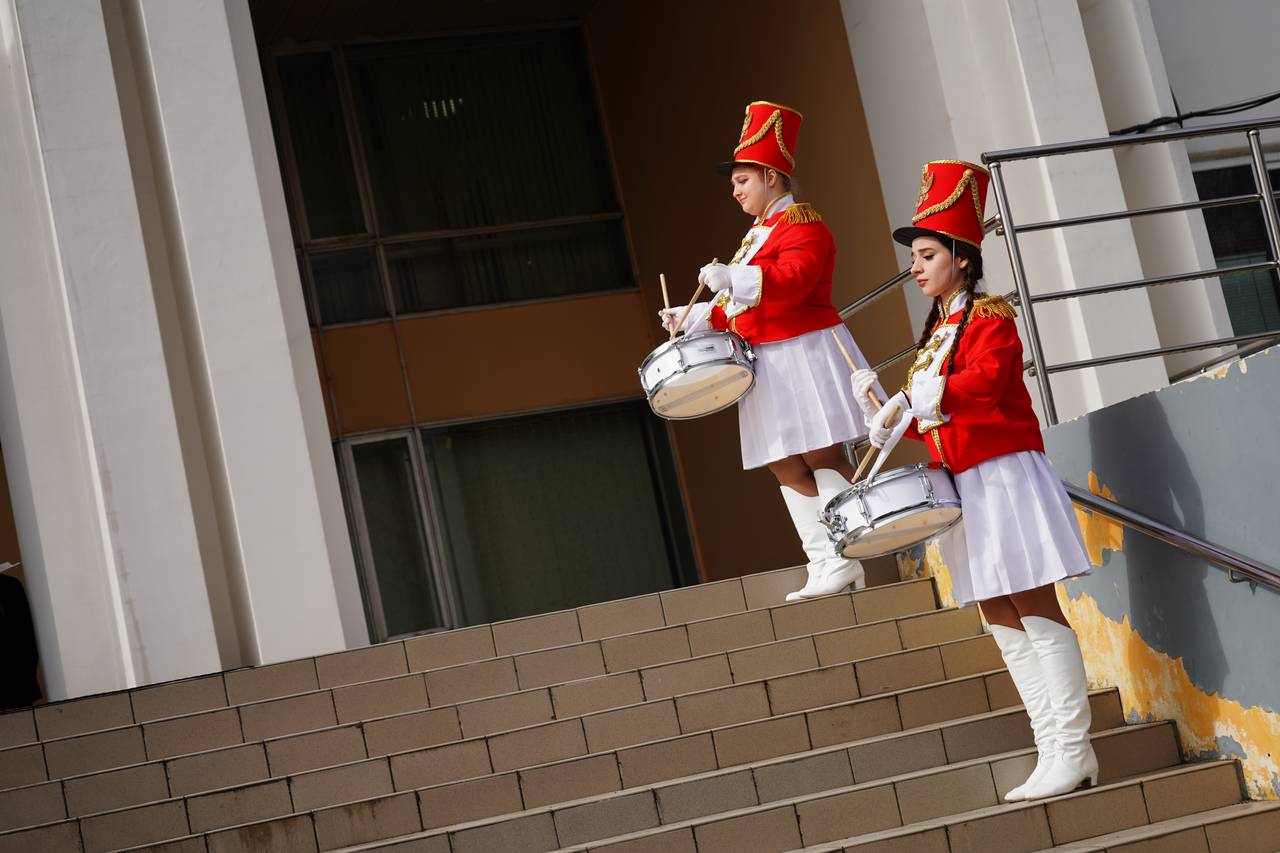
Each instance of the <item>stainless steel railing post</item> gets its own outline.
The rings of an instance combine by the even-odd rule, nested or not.
[[[1248,141],[1251,152],[1253,173],[1260,197],[1260,203],[1271,252],[1271,260],[1280,262],[1280,216],[1277,212],[1274,190],[1271,184],[1260,139],[1260,131],[1255,128],[1247,132]]]
[[[1036,380],[1040,391],[1044,413],[1048,426],[1057,425],[1058,419],[1054,399],[1035,316],[1033,303],[1017,238],[1015,226],[1011,216],[1000,162],[990,163],[991,183],[1010,261],[1012,273],[1023,312]]]

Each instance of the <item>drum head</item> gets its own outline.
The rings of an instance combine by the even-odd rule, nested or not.
[[[849,558],[869,558],[897,552],[930,539],[944,531],[960,520],[961,512],[960,507],[936,507],[928,509],[910,511],[883,519],[856,539],[847,538],[842,544],[841,554]]]
[[[667,419],[690,419],[717,412],[733,404],[750,390],[754,382],[754,373],[748,368],[736,363],[704,365],[670,377],[650,396],[650,406],[656,414]]]

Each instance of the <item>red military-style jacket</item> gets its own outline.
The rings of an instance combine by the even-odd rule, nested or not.
[[[711,326],[718,330],[731,329],[752,344],[780,341],[837,325],[843,321],[830,301],[836,249],[832,234],[819,215],[807,204],[790,204],[751,229],[770,228],[762,244],[746,261],[728,266],[734,283],[732,290],[720,293],[710,314]],[[750,231],[743,245],[745,251],[752,236]]]
[[[1040,426],[1022,376],[1023,356],[1012,307],[1002,298],[982,294],[947,318],[945,324],[958,325],[966,311],[971,314],[959,343],[946,358],[955,362],[948,376],[946,361],[940,373],[943,378],[941,397],[933,407],[950,418],[940,425],[920,432],[914,418],[905,435],[925,442],[932,458],[957,474],[989,459],[1018,451],[1044,451]],[[920,408],[922,401],[912,399],[913,408]]]

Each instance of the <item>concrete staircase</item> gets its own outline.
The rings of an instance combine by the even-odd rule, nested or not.
[[[1175,727],[1166,722],[1126,725],[1116,690],[1093,693],[1094,740],[1103,773],[1100,787],[1033,804],[1004,805],[1000,799],[1035,763],[1029,726],[998,654],[975,609],[938,609],[932,580],[907,581],[790,605],[779,602],[803,580],[803,569],[790,569],[571,610],[0,715],[0,852],[142,850],[172,853],[391,851],[398,853],[695,853],[856,850],[864,853],[994,853],[1043,850],[1247,853],[1280,849],[1280,803],[1245,802],[1234,762],[1182,764]]]

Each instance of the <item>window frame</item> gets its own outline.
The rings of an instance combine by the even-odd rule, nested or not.
[[[403,37],[300,43],[262,49],[261,61],[289,211],[294,252],[298,257],[309,321],[314,331],[462,312],[483,311],[593,297],[639,289],[639,271],[622,196],[619,176],[587,33],[581,20],[520,27],[508,27],[460,32],[430,33]],[[617,205],[617,211],[460,229],[438,229],[385,235],[378,220],[368,163],[356,113],[347,49],[385,46],[389,51],[421,41],[545,32],[574,32],[583,55],[599,137]],[[403,245],[602,222],[618,223],[622,234],[623,266],[629,279],[619,287],[472,305],[461,305],[424,311],[400,311],[394,296],[387,251]],[[327,53],[332,60],[346,141],[349,148],[364,229],[361,233],[312,239],[278,64],[281,57]],[[324,322],[310,262],[315,255],[355,248],[371,248],[387,312],[385,317],[351,321]]]

